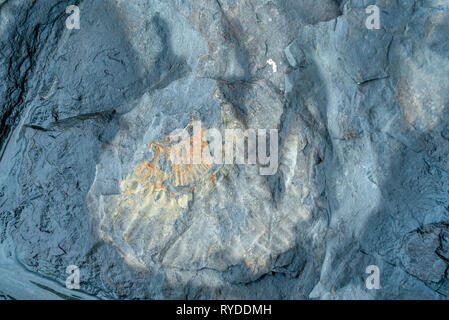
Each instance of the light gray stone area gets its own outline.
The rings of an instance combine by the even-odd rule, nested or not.
[[[449,1],[443,0],[186,0],[0,0],[0,157],[0,299],[408,299],[445,299],[449,294],[449,80]],[[166,138],[173,130],[189,128],[196,119],[206,129],[279,129],[279,162],[275,175],[259,175],[260,164],[224,164],[173,167],[167,158],[170,148]],[[80,267],[81,290],[65,289],[66,266]],[[80,7],[80,30],[66,28],[66,7],[74,4]],[[376,265],[380,272],[380,289],[368,289],[365,284],[367,266]],[[370,4],[380,8],[380,29],[368,29],[365,25]]]

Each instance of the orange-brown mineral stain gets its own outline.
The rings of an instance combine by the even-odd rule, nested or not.
[[[126,189],[125,194],[129,196],[138,192],[150,193],[157,192],[167,192],[167,198],[174,199],[180,196],[179,192],[168,192],[166,185],[171,184],[177,187],[181,187],[190,186],[190,191],[194,193],[198,191],[198,187],[205,183],[216,183],[216,174],[210,174],[212,167],[212,157],[204,157],[203,153],[204,149],[209,151],[209,147],[204,135],[205,130],[202,128],[192,136],[172,144],[168,137],[162,141],[151,142],[148,150],[154,152],[154,158],[150,161],[145,161],[137,165],[137,166],[131,175],[121,182],[122,187]],[[177,164],[171,161],[172,152],[181,157]],[[195,151],[200,153],[199,163],[193,163]],[[160,161],[162,155],[165,155],[165,161]]]
[[[124,255],[129,263],[144,263],[135,255],[134,248],[142,246],[148,250],[157,250],[162,242],[169,241],[178,217],[185,214],[186,210],[190,210],[189,204],[193,199],[201,201],[206,198],[214,189],[217,178],[213,171],[212,157],[204,158],[203,154],[205,149],[209,150],[207,141],[204,137],[204,130],[200,130],[192,137],[182,137],[183,141],[173,141],[170,137],[149,143],[149,151],[154,155],[151,160],[145,159],[136,165],[120,183],[121,192],[107,198],[104,205],[110,215],[113,226],[119,233],[119,244],[125,243]],[[187,147],[184,153],[185,157],[180,163],[174,163],[171,158],[173,148],[182,146]],[[199,148],[202,156],[193,163],[193,157]],[[214,170],[225,170],[217,166]]]
[[[138,165],[134,172],[137,177],[139,177],[135,180],[139,183],[144,184],[149,192],[166,190],[162,183],[167,179],[167,175],[165,171],[159,169],[158,163],[161,153],[163,149],[161,144],[156,144],[150,143],[150,150],[155,148],[155,155],[153,161],[146,161]],[[133,189],[128,189],[127,193],[129,194],[133,192]]]
[[[202,155],[203,154],[203,150],[208,149],[208,144],[204,136],[204,130],[203,127],[200,131],[196,132],[193,136],[179,142],[179,146],[189,146],[189,148],[181,148],[176,151],[181,152],[181,163],[172,163],[171,165],[173,173],[173,178],[175,186],[187,186],[201,179],[211,168],[211,159],[204,159]],[[199,151],[200,163],[194,163],[194,152]],[[165,151],[166,155],[170,156],[173,149],[171,147],[167,147]],[[195,150],[196,146],[198,146],[200,150]]]
[[[188,203],[195,192],[198,199],[202,199],[209,190],[208,186],[216,183],[216,175],[211,172],[212,166],[211,159],[201,157],[197,163],[193,163],[194,148],[200,147],[202,157],[204,148],[208,148],[208,144],[204,137],[204,130],[199,130],[197,134],[182,141],[171,142],[168,138],[161,141],[154,141],[149,144],[149,151],[154,154],[153,159],[144,161],[138,164],[126,178],[120,182],[122,193],[116,196],[113,206],[118,208],[116,219],[124,219],[126,226],[123,232],[123,239],[130,244],[140,231],[139,227],[149,218],[165,222],[166,224],[162,237],[168,236],[174,222],[183,209],[188,208]],[[188,149],[181,150],[184,157],[181,162],[177,164],[171,161],[172,150],[176,147],[178,152],[180,146]],[[155,242],[152,240],[148,242],[148,248],[155,246]],[[126,219],[118,217],[120,216],[127,217]]]

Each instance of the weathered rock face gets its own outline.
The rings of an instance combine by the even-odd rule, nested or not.
[[[200,298],[345,299],[445,298],[448,294],[449,228],[449,113],[449,3],[445,0],[215,0],[56,1],[0,0],[0,122],[0,271],[20,265],[22,272],[0,272],[0,298],[48,298],[48,286],[61,297],[136,298]],[[261,164],[173,164],[168,157],[172,148],[168,138],[178,128],[190,132],[198,120],[205,129],[215,128],[223,134],[228,129],[278,129],[278,167],[273,175],[260,175]],[[81,290],[72,292],[63,287],[68,265],[77,265],[81,272]],[[80,29],[66,29],[66,7],[73,4],[80,6]],[[369,290],[365,284],[367,266],[378,266],[381,288]],[[366,25],[368,5],[380,7],[380,29],[369,29]],[[29,277],[29,282],[11,286]]]

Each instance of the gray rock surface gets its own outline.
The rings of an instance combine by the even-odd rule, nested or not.
[[[449,293],[449,157],[449,2],[445,0],[98,0],[87,1],[23,0],[0,0],[0,197],[0,299],[19,298],[190,299],[445,299]],[[174,130],[188,127],[192,120],[200,120],[205,128],[279,129],[279,168],[273,176],[259,175],[259,165],[229,164],[172,169],[167,159],[166,137]],[[68,265],[80,266],[81,290],[71,291],[64,287]],[[66,6],[79,5],[81,21],[80,30],[65,28]],[[379,266],[381,288],[369,290],[365,285],[368,265]],[[380,29],[369,30],[365,25],[368,5],[380,7]]]

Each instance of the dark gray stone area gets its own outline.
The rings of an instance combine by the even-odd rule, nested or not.
[[[0,299],[80,299],[447,299],[449,291],[449,0],[41,0],[0,0],[0,229]],[[259,165],[226,164],[200,170],[184,169],[185,184],[174,183],[174,173],[165,158],[163,141],[173,130],[187,128],[193,120],[200,120],[204,128],[279,129],[279,166],[274,176],[259,175]],[[80,268],[81,289],[69,291],[65,286],[69,264]],[[66,29],[67,7],[76,4],[80,9],[80,29]],[[380,29],[368,29],[365,24],[370,4],[380,7]],[[366,288],[367,266],[376,265],[380,272],[380,289]],[[147,164],[156,159],[159,171]]]

